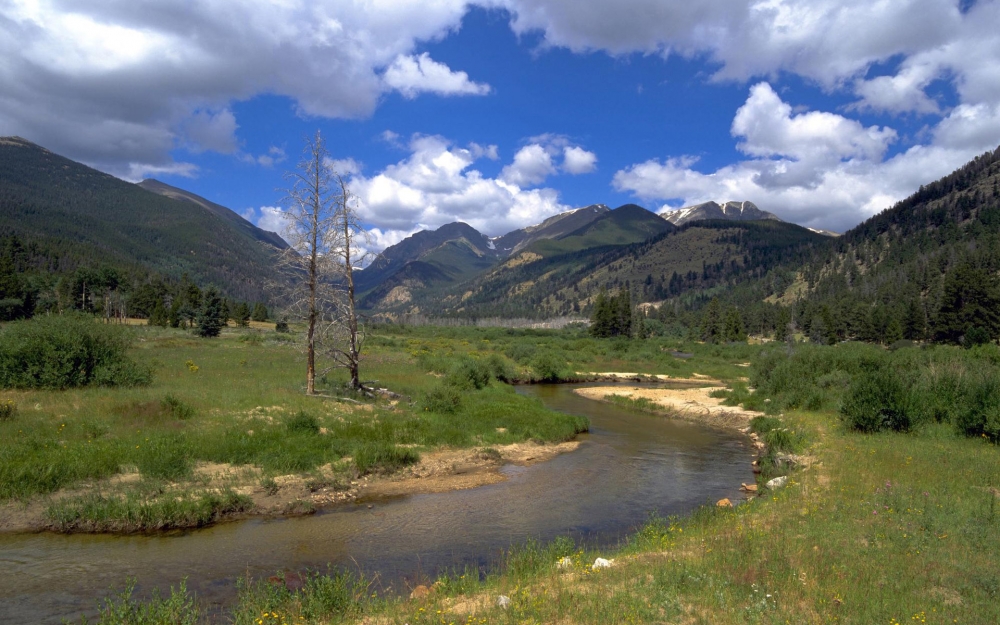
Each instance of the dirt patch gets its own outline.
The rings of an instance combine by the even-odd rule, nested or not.
[[[601,381],[611,381],[615,382],[628,381],[640,382],[657,381],[669,382],[673,385],[695,386],[699,387],[708,385],[717,386],[724,385],[720,380],[705,375],[694,373],[691,378],[679,378],[664,374],[648,374],[632,372],[577,372],[576,375],[592,380]]]
[[[720,386],[689,388],[646,388],[622,386],[604,386],[575,389],[574,392],[586,398],[606,402],[605,396],[616,395],[637,399],[645,399],[661,407],[675,416],[716,426],[742,429],[747,427],[751,419],[764,413],[747,410],[737,406],[724,406],[720,398],[710,397],[711,392],[725,388]]]
[[[361,496],[390,496],[421,493],[433,493],[466,489],[500,482],[506,479],[498,470],[504,463],[525,466],[552,459],[559,454],[575,450],[580,445],[577,440],[557,444],[547,445],[524,443],[492,447],[488,450],[474,449],[444,449],[422,454],[420,462],[391,476],[368,481],[361,487]]]

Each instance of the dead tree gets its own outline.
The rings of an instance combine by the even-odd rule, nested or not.
[[[288,224],[283,234],[290,246],[282,256],[279,267],[284,277],[285,298],[290,313],[302,319],[307,324],[306,343],[307,369],[306,393],[316,394],[317,355],[326,356],[331,364],[319,372],[320,376],[334,368],[348,368],[352,389],[362,389],[359,374],[360,355],[365,332],[356,312],[353,271],[354,265],[363,263],[365,250],[357,244],[367,236],[358,216],[356,202],[344,179],[330,167],[331,158],[318,131],[314,139],[307,141],[304,158],[296,170],[285,175],[292,183],[287,192],[283,214]]]

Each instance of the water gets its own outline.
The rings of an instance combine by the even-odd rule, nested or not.
[[[740,482],[752,482],[752,449],[743,436],[682,421],[654,417],[581,398],[567,384],[520,387],[519,392],[542,399],[551,408],[589,417],[592,425],[579,450],[531,467],[504,467],[507,481],[470,490],[402,497],[341,507],[309,517],[229,523],[202,530],[158,536],[0,535],[0,623],[61,623],[63,619],[96,614],[97,600],[122,587],[127,577],[136,577],[140,593],[170,586],[185,577],[201,601],[220,606],[234,598],[236,580],[243,575],[273,575],[276,571],[323,567],[329,564],[379,574],[383,588],[403,590],[452,567],[488,567],[503,549],[531,538],[546,541],[565,534],[598,546],[614,544],[644,522],[650,513],[683,514],[702,504],[726,497],[737,498]]]

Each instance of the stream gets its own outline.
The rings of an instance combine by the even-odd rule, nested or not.
[[[538,398],[550,408],[589,417],[592,426],[578,450],[530,467],[504,466],[505,482],[467,490],[370,500],[328,509],[311,516],[282,519],[251,519],[194,531],[148,536],[64,535],[46,533],[0,535],[0,623],[59,623],[97,614],[98,600],[123,587],[127,577],[134,577],[141,596],[158,587],[164,592],[187,576],[188,586],[203,604],[221,606],[234,600],[236,580],[243,576],[270,576],[277,572],[342,566],[379,576],[381,589],[402,591],[433,578],[438,572],[470,566],[486,570],[506,548],[532,538],[545,542],[563,534],[592,546],[614,546],[653,514],[682,514],[725,497],[738,501],[740,482],[753,482],[751,445],[743,435],[676,419],[661,418],[578,397],[571,391],[580,385],[519,386],[519,393]]]

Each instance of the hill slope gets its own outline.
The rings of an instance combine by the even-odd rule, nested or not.
[[[264,299],[264,283],[273,276],[274,259],[280,248],[264,231],[219,214],[217,210],[194,201],[170,199],[55,154],[17,137],[0,138],[0,212],[3,234],[14,234],[30,244],[54,251],[50,271],[67,272],[79,267],[113,267],[146,272],[179,279],[184,273],[200,284],[214,284],[230,296],[251,300]]]
[[[760,209],[751,201],[728,201],[721,205],[713,201],[660,213],[662,217],[674,225],[680,226],[694,221],[713,220],[750,221],[767,219],[781,221],[777,216],[772,213]]]

